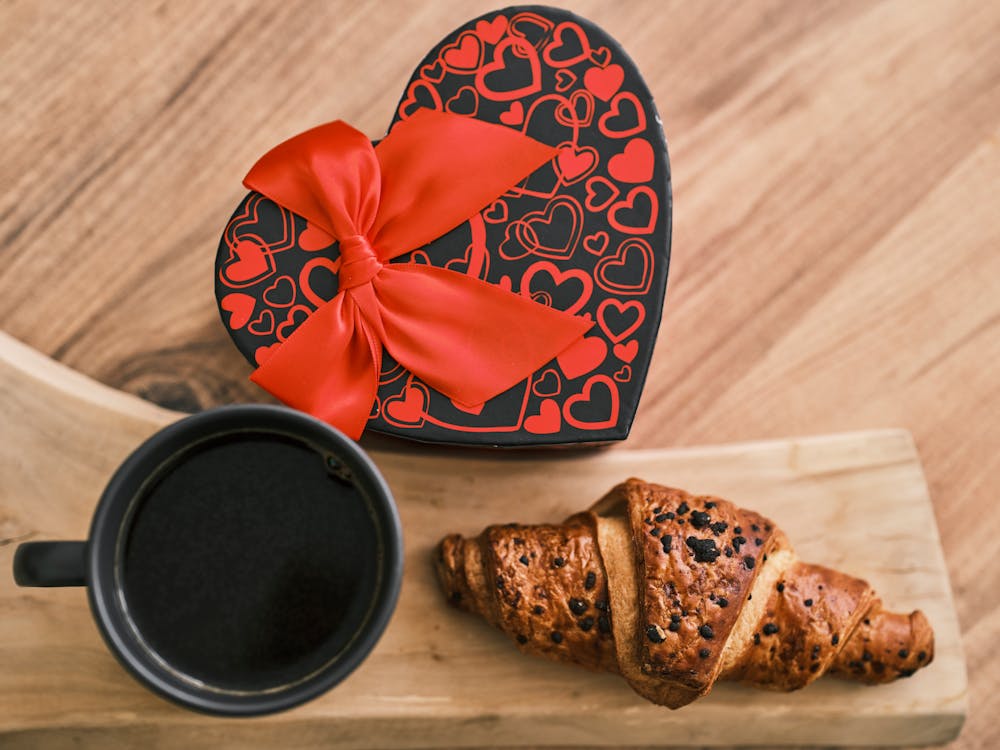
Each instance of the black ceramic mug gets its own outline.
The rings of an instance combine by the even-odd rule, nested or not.
[[[87,541],[32,542],[19,545],[14,558],[14,577],[21,586],[87,586],[91,611],[110,650],[141,683],[180,705],[211,714],[234,716],[260,715],[290,708],[325,692],[345,678],[375,646],[395,607],[402,576],[402,532],[391,493],[376,467],[351,439],[308,415],[283,407],[247,405],[218,408],[177,421],[149,438],[117,470],[100,498]]]

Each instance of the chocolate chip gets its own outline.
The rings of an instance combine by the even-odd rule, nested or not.
[[[557,631],[553,631],[550,636],[551,639],[554,643],[559,644],[563,641],[563,636],[561,632]]]
[[[761,538],[755,538],[754,541],[755,545],[759,547],[760,546],[762,545],[763,541]]]
[[[870,626],[871,623],[869,618],[865,618],[863,621],[864,625],[869,626]]]
[[[563,567],[565,564],[565,558],[561,557],[554,558],[552,563],[554,567],[559,568]]]
[[[691,523],[694,528],[700,529],[708,526],[711,521],[709,514],[705,512],[694,510],[691,514]]]
[[[742,536],[737,536],[733,538],[732,544],[736,552],[739,552],[741,545],[746,543],[747,539]]]
[[[677,514],[680,515],[686,514],[690,508],[686,502],[682,502],[677,509]]]
[[[573,614],[578,615],[582,615],[588,608],[587,602],[579,598],[573,598],[569,599],[569,607]]]
[[[760,644],[760,634],[758,633],[754,633],[754,642],[755,646]]]
[[[661,643],[666,640],[666,636],[662,628],[658,625],[652,625],[647,628],[646,633],[648,638],[652,643],[657,644]]]
[[[535,605],[533,608],[533,613],[536,615],[540,615],[544,613],[544,608],[540,605]]]
[[[779,593],[783,593],[785,587],[783,582],[779,582],[777,585],[777,590]]]
[[[834,634],[832,637],[831,641],[832,645],[836,646],[839,642],[839,634]]]
[[[755,568],[755,559],[751,556],[748,555],[743,557],[743,562],[745,567],[749,570]]]
[[[523,545],[524,543],[524,539],[519,537],[513,537],[513,541],[515,545]]]
[[[707,658],[711,654],[710,650],[706,648],[702,648],[699,652],[699,656],[703,659]]]
[[[707,509],[711,509],[715,507],[716,507],[716,503],[711,501],[707,501],[709,502],[705,502],[704,507]]]
[[[813,663],[810,667],[809,671],[814,674],[818,671],[820,666],[818,663]]]
[[[654,517],[654,521],[661,523],[667,520],[668,518],[667,514],[663,513],[660,513]]]
[[[682,617],[678,614],[674,613],[675,614],[671,614],[671,621],[674,622],[680,622],[681,618]]]
[[[729,603],[727,597],[718,597],[716,602],[720,608],[726,608]]]
[[[772,635],[778,632],[779,630],[778,626],[773,623],[767,623],[762,627],[762,632],[766,635]]]
[[[529,565],[529,559],[526,555],[522,555],[519,559],[520,563],[526,566]]]
[[[661,539],[661,546],[664,553],[666,554],[670,552],[672,547],[672,535],[666,533]]]
[[[714,534],[717,536],[724,532],[728,527],[728,523],[721,521],[713,523],[709,525]]]
[[[803,603],[807,607],[811,607],[813,604],[813,600],[810,598],[806,598]]]
[[[651,536],[655,537],[659,536],[661,532],[659,528],[654,528],[649,531]]]
[[[734,529],[734,533],[740,535],[738,534],[742,534],[742,527],[740,526],[735,526]]]
[[[594,624],[594,617],[588,616],[582,619],[578,622],[578,626],[585,632],[589,632],[592,628]]]
[[[528,639],[527,637],[521,634],[516,635],[516,639],[518,643],[523,645],[527,643]]]
[[[918,654],[918,662],[922,662],[926,659],[927,655],[925,651],[920,651]]]
[[[733,555],[733,551],[730,547],[726,547],[725,550],[725,556],[730,559]]]
[[[811,658],[814,660],[818,660],[820,653],[820,647],[817,643],[812,649]]]
[[[711,626],[707,624],[704,624],[699,627],[699,634],[705,639],[709,639],[709,640],[714,638],[714,632]]]
[[[658,506],[659,507],[654,507],[652,510],[653,513],[656,514],[661,512],[662,508]]]
[[[910,677],[915,673],[915,669],[904,669],[899,672],[900,678],[906,678]]]
[[[906,649],[901,649],[898,653],[899,658],[904,659],[908,658],[909,654],[908,650]]]
[[[668,625],[668,629],[672,632],[678,632],[680,628],[680,621],[673,621]]]
[[[872,655],[869,651],[865,650],[862,655],[862,660],[866,662],[872,661],[873,656]]]
[[[678,525],[683,525],[685,524],[685,520],[682,518],[681,518],[676,521]]]
[[[611,632],[611,628],[610,621],[607,615],[602,614],[598,618],[598,627],[601,633],[608,634]]]
[[[718,557],[720,553],[715,544],[714,539],[700,539],[690,535],[686,540],[686,545],[693,551],[696,562],[714,562]]]
[[[597,610],[604,612],[608,611],[608,602],[602,599],[598,599],[600,600],[596,600],[594,605]]]
[[[664,514],[665,515],[667,519],[672,520],[676,517],[674,513],[669,511]]]
[[[593,589],[596,584],[596,576],[593,571],[589,571],[586,576],[584,584],[584,588],[587,590]]]
[[[759,526],[755,524],[752,524],[751,527],[752,531],[757,532],[759,531]]]

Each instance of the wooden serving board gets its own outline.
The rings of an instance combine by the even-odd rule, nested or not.
[[[913,443],[907,432],[891,430],[725,446],[646,451],[614,450],[536,455],[434,451],[377,452],[373,455],[396,495],[405,531],[406,573],[397,612],[376,650],[354,675],[327,695],[288,713],[254,720],[220,720],[189,713],[153,696],[132,680],[106,650],[90,617],[83,589],[18,589],[9,572],[16,542],[28,539],[84,539],[98,495],[115,467],[142,439],[179,415],[111,390],[57,364],[0,333],[0,607],[0,747],[291,747],[370,747],[702,745],[907,745],[943,743],[957,736],[966,714],[966,674],[958,626],[931,503]],[[555,520],[586,506],[616,481],[631,475],[726,497],[776,518],[804,557],[869,579],[893,609],[923,608],[937,632],[935,663],[910,679],[874,689],[827,678],[796,694],[775,694],[722,683],[705,699],[675,713],[644,702],[619,678],[520,656],[506,638],[475,618],[445,606],[429,563],[432,545],[446,532],[475,533],[491,522]]]

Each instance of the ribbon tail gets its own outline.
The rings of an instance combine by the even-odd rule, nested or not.
[[[435,389],[459,403],[480,404],[516,385],[581,338],[592,326],[593,322],[545,306],[485,282],[452,271],[420,264],[392,264],[384,267],[373,283],[379,302],[387,349],[398,362]]]
[[[378,375],[381,365],[381,346],[373,337],[355,304],[348,295],[341,295],[316,310],[266,360],[252,375],[250,379],[289,406],[308,413],[337,428],[356,441],[361,436],[377,397]]]

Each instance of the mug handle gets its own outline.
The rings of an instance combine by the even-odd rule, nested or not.
[[[29,542],[20,544],[16,550],[13,562],[14,579],[17,585],[24,587],[61,587],[86,585],[85,574],[86,565],[85,560],[86,541],[51,541],[49,542]]]

